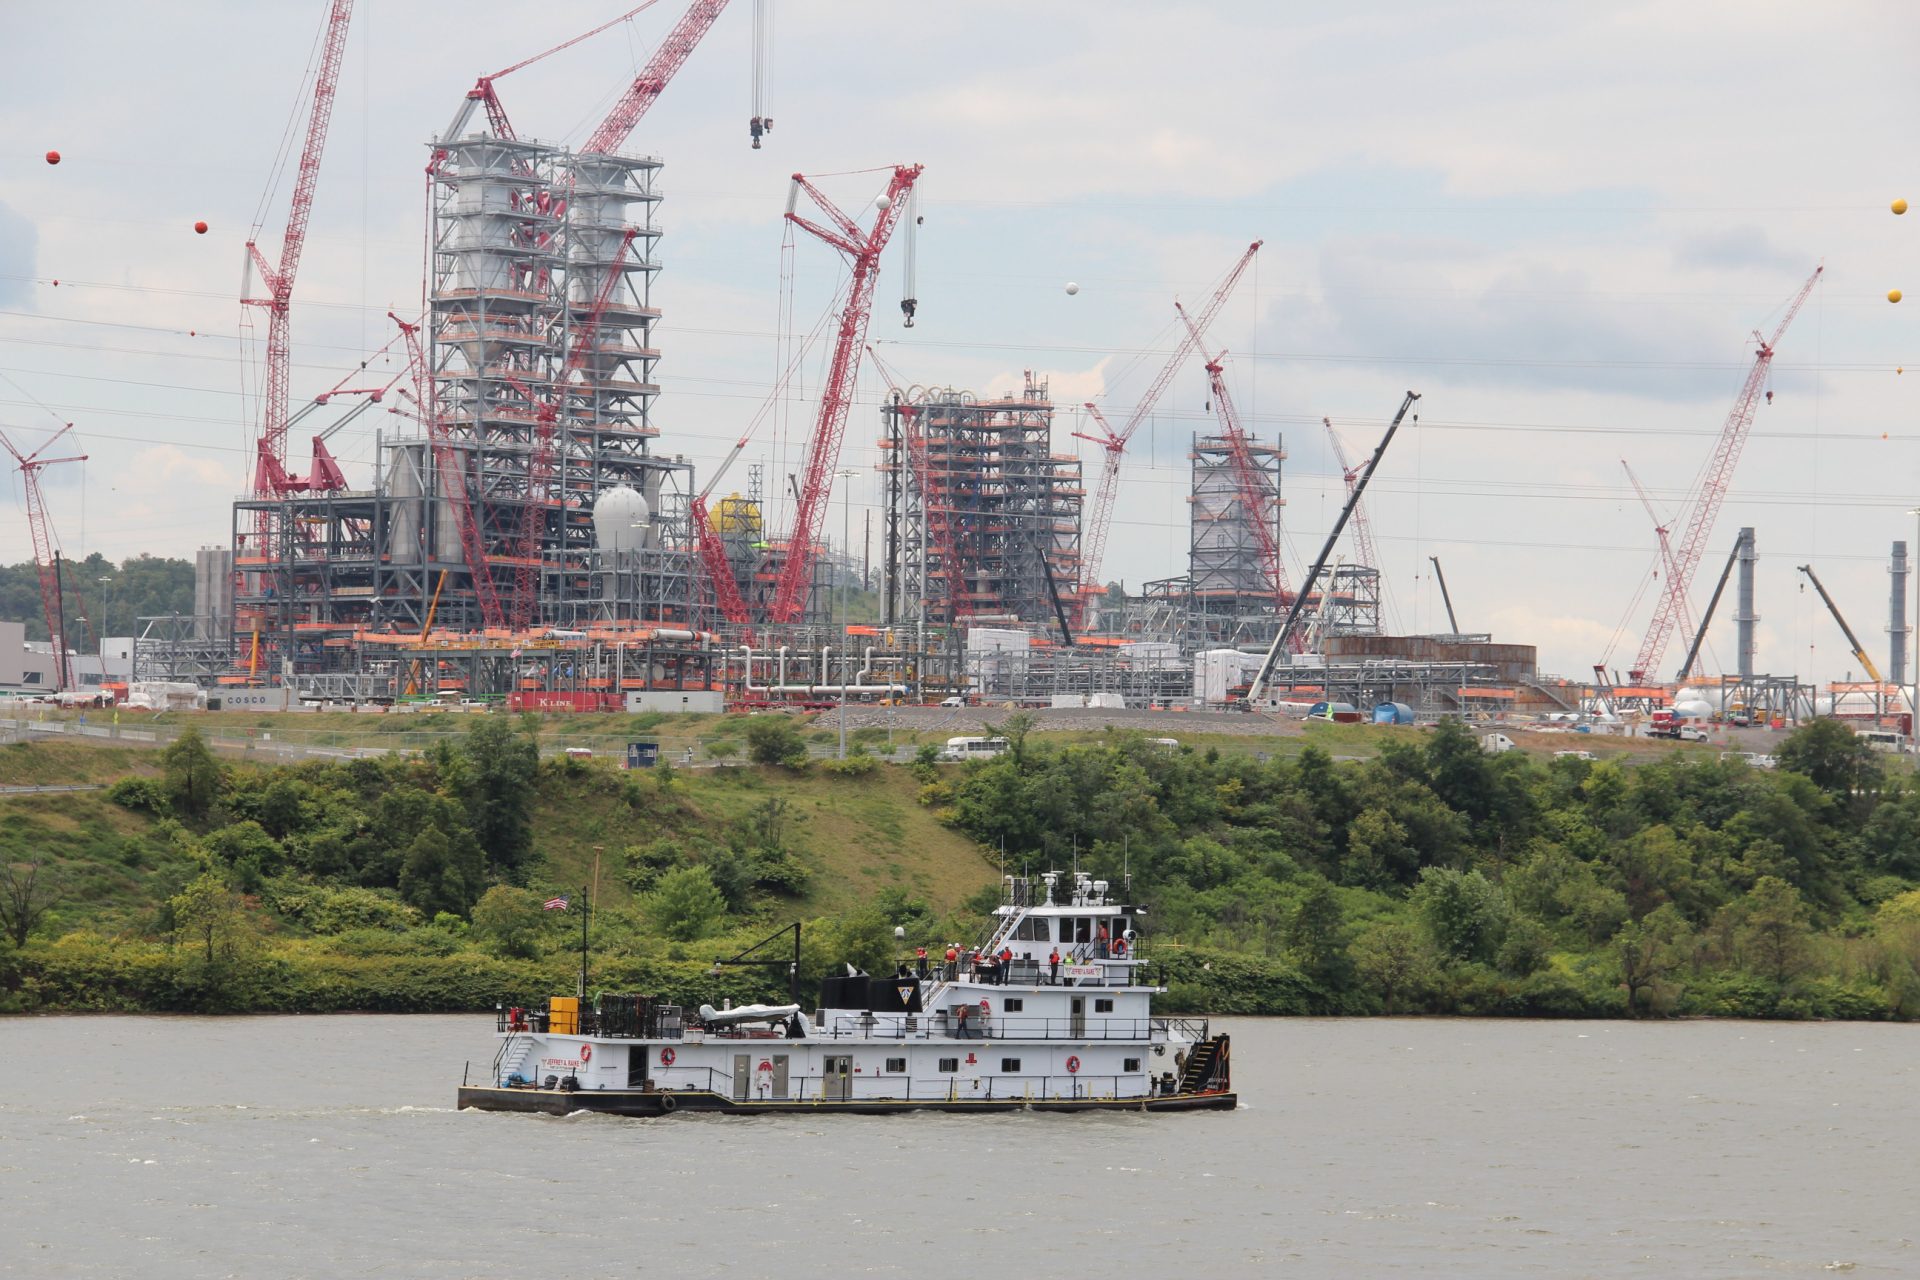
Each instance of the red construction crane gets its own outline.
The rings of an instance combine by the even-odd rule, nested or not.
[[[322,43],[304,145],[302,150],[278,264],[270,263],[252,238],[246,244],[250,262],[259,272],[266,291],[264,297],[242,297],[243,304],[265,308],[269,315],[261,422],[253,492],[258,497],[276,496],[275,474],[284,481],[285,448],[288,425],[290,350],[290,301],[301,259],[348,33],[353,0],[332,0]],[[263,508],[258,517],[260,534],[271,532],[270,514]]]
[[[1149,415],[1175,375],[1200,343],[1190,332],[1177,345],[1172,356],[1151,385],[1137,401],[1124,426],[1116,432],[1093,403],[1083,405],[1103,433],[1100,437],[1075,431],[1076,436],[1101,446],[1106,452],[1105,462],[1095,494],[1091,518],[1085,525],[1082,553],[1081,584],[1083,590],[1097,592],[1104,589],[1099,577],[1116,499],[1121,458],[1133,434]],[[1264,242],[1253,242],[1192,319],[1199,332],[1203,334]]]
[[[909,455],[909,462],[921,494],[922,518],[939,557],[948,590],[950,622],[974,613],[954,535],[954,512],[948,499],[937,488],[925,433],[918,424],[922,415],[922,407],[909,403],[905,393],[877,354],[869,345],[867,351],[895,399],[896,408],[906,422],[902,435]],[[930,577],[922,558],[922,593],[927,593]]]
[[[1630,483],[1652,522],[1660,550],[1660,561],[1667,581],[1671,583],[1677,575],[1677,565],[1670,540],[1670,522],[1663,522],[1646,492],[1628,463],[1622,458],[1621,464]],[[1677,622],[1683,632],[1690,635],[1695,631],[1687,603],[1683,598],[1678,605]]]
[[[2,432],[0,442],[16,461],[22,478],[32,548],[54,660],[57,690],[70,687],[71,674],[62,616],[58,563],[55,557],[55,539],[40,484],[39,472],[49,466],[67,462],[85,462],[87,454],[45,459],[41,454],[73,429],[69,422],[29,454],[22,454]]]
[[[1244,519],[1255,532],[1263,575],[1267,578],[1278,605],[1287,604],[1290,598],[1274,526],[1277,494],[1269,495],[1264,477],[1252,460],[1248,442],[1224,377],[1224,353],[1204,363],[1210,385],[1212,403],[1238,484]],[[1193,319],[1177,301],[1174,306],[1187,328],[1193,346],[1200,347],[1203,337]]]
[[[604,155],[616,152],[727,6],[728,0],[695,0],[627,90],[580,148],[581,155]]]
[[[810,588],[815,546],[825,519],[833,476],[852,399],[882,252],[898,222],[922,165],[894,166],[885,193],[875,201],[878,208],[872,227],[865,232],[801,174],[794,174],[785,218],[800,228],[838,250],[850,261],[851,277],[817,419],[808,447],[794,522],[769,617],[776,624],[796,621],[805,605]],[[831,225],[824,225],[796,211],[797,197],[804,191]]]
[[[1354,548],[1361,564],[1377,570],[1380,566],[1370,525],[1363,503],[1355,502],[1352,519]],[[1323,425],[1330,440],[1335,458],[1341,469],[1346,490],[1350,497],[1355,493],[1360,469],[1350,463],[1342,443],[1329,418],[1323,417]]]
[[[537,411],[529,457],[525,509],[515,561],[515,574],[509,614],[512,625],[520,629],[531,625],[535,609],[548,495],[559,459],[556,439],[564,398],[571,380],[595,353],[599,327],[623,276],[621,268],[639,230],[628,227],[608,265],[601,286],[572,337],[572,343],[558,383],[558,398],[541,399],[521,378],[507,372],[504,379],[517,388]]]
[[[493,137],[506,140],[515,140],[517,136],[496,93],[495,82],[512,73],[534,64],[618,25],[655,4],[659,0],[645,0],[641,4],[594,28],[496,72],[479,77],[467,94],[449,127],[441,136],[443,143],[455,140],[464,133],[476,107],[484,107]],[[427,169],[431,174],[448,153],[443,149],[436,149]]]
[[[1753,366],[1724,424],[1716,448],[1701,475],[1681,545],[1629,676],[1640,682],[1652,677],[1685,606],[1686,597],[1759,405],[1777,345],[1825,270],[1818,266],[1786,308],[1770,340],[1753,331],[1756,348]]]
[[[507,622],[482,539],[458,453],[451,445],[434,412],[429,370],[419,339],[419,326],[405,321],[389,311],[390,318],[399,326],[406,344],[414,398],[422,425],[426,428],[444,496],[453,508],[463,556],[485,627],[502,627]]]

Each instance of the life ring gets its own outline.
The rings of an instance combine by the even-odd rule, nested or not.
[[[675,1062],[676,1056],[676,1051],[671,1047],[664,1047],[660,1052],[660,1062],[662,1066],[671,1066]]]
[[[990,1015],[992,1011],[990,999],[982,998],[979,1003],[979,1007],[982,1015]]]
[[[1080,1067],[1080,1059],[1076,1056],[1070,1055],[1066,1060],[1066,1069],[1071,1074],[1077,1074]]]
[[[590,1061],[592,1056],[592,1047],[589,1043],[584,1043],[580,1046],[579,1055],[579,1060],[583,1065]]]
[[[677,1106],[677,1099],[671,1094],[663,1094],[659,1096],[659,1105],[662,1112],[673,1112]]]

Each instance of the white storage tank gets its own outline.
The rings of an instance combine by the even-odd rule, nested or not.
[[[636,490],[624,484],[603,491],[595,501],[592,515],[597,549],[603,552],[624,553],[640,550],[645,544],[650,528],[650,509],[646,499]]]

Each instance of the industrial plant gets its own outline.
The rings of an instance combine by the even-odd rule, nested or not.
[[[1656,516],[1660,583],[1645,640],[1622,674],[1605,656],[1579,681],[1543,676],[1533,648],[1461,624],[1448,597],[1446,632],[1393,634],[1364,491],[1419,397],[1408,391],[1390,427],[1350,465],[1339,431],[1325,422],[1347,499],[1317,557],[1286,563],[1287,441],[1247,429],[1232,396],[1227,360],[1206,332],[1262,248],[1254,240],[1195,305],[1171,303],[1179,339],[1145,392],[1112,417],[1097,402],[1057,407],[1041,373],[1004,392],[946,385],[935,369],[892,369],[867,344],[883,261],[905,256],[904,319],[915,317],[911,263],[917,163],[890,164],[873,202],[844,211],[807,177],[794,175],[786,216],[802,252],[839,256],[847,280],[824,326],[826,380],[813,391],[804,463],[772,500],[745,437],[715,472],[703,476],[656,413],[664,158],[629,148],[636,129],[728,5],[696,0],[577,149],[519,136],[495,82],[586,35],[475,82],[444,131],[425,140],[424,312],[390,319],[398,376],[342,383],[298,407],[289,396],[297,279],[354,5],[330,0],[286,225],[278,245],[250,245],[254,282],[244,303],[266,315],[266,367],[252,485],[197,557],[194,613],[142,619],[126,680],[196,686],[229,707],[466,701],[558,710],[688,710],[853,700],[1192,709],[1403,710],[1413,718],[1537,716],[1613,721],[1662,709],[1759,722],[1838,712],[1885,724],[1904,718],[1906,545],[1894,544],[1889,669],[1879,670],[1808,566],[1867,679],[1829,690],[1753,670],[1755,530],[1741,529],[1704,617],[1687,603],[1777,346],[1821,274],[1816,270],[1765,341],[1690,500],[1677,546]],[[1103,564],[1130,444],[1177,374],[1204,371],[1213,423],[1186,440],[1186,568],[1122,591]],[[877,552],[832,539],[828,512],[848,430],[879,445]],[[61,459],[15,453],[26,483],[54,651],[47,686],[76,687],[37,472]],[[1731,579],[1738,665],[1724,677],[1702,675],[1699,645]],[[349,476],[327,441],[369,410],[382,415],[372,466]],[[295,457],[295,426],[330,406],[334,419]],[[854,394],[861,374],[887,384],[876,414]],[[857,620],[845,611],[848,581],[878,602]],[[1098,473],[1083,472],[1074,439],[1097,445]],[[750,135],[759,148],[773,120],[756,104]],[[1689,651],[1672,679],[1660,678],[1675,641]]]

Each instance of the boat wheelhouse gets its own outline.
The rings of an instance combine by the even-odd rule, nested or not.
[[[1206,1020],[1155,1016],[1151,1001],[1166,991],[1142,945],[1143,909],[1111,899],[1108,882],[1051,872],[1037,877],[1003,876],[1002,898],[985,941],[941,956],[918,953],[887,976],[854,971],[822,979],[817,1004],[804,1010],[798,993],[800,925],[791,925],[723,964],[769,965],[788,969],[790,1001],[780,1005],[688,1009],[641,995],[601,994],[587,1008],[582,997],[553,997],[545,1010],[501,1009],[497,1018],[498,1049],[483,1081],[461,1084],[458,1106],[494,1110],[662,1115],[680,1110],[736,1113],[911,1110],[1190,1110],[1234,1107],[1228,1036],[1212,1033]],[[770,949],[791,936],[791,956]]]

